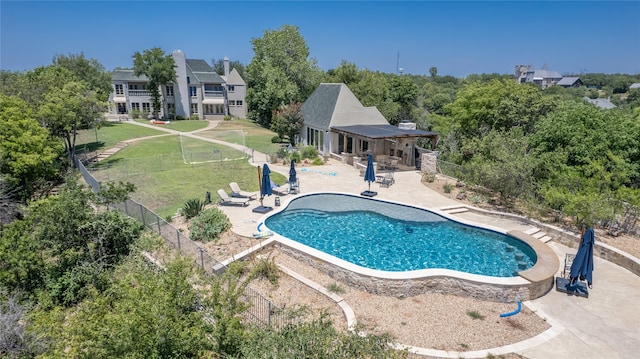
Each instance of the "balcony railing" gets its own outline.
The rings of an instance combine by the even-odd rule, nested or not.
[[[146,90],[129,90],[128,92],[129,96],[151,96],[151,95],[150,91]]]
[[[205,90],[204,93],[204,97],[209,98],[220,98],[224,97],[224,95],[223,91],[217,91],[209,90]]]

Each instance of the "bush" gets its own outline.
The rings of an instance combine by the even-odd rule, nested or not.
[[[188,118],[191,120],[200,120],[200,119],[199,115],[195,114],[193,114]]]
[[[312,164],[315,165],[322,165],[324,164],[324,160],[322,158],[318,157],[317,156],[314,160],[313,158]]]
[[[432,183],[434,182],[436,178],[435,174],[426,174],[426,172],[423,176],[423,180],[426,182]]]
[[[133,119],[138,119],[140,118],[140,114],[141,114],[140,110],[134,109],[131,111],[131,115]]]
[[[205,206],[205,202],[197,198],[193,198],[186,201],[181,210],[183,215],[188,219],[195,217],[203,210]]]
[[[451,183],[447,183],[443,185],[443,189],[445,193],[450,193],[452,192],[453,186]]]
[[[337,294],[341,294],[345,292],[344,287],[343,289],[341,285],[336,282],[332,282],[326,287],[328,291]]]
[[[280,137],[276,135],[277,136],[272,137],[271,140],[272,143],[281,143],[282,141]]]
[[[205,243],[218,240],[221,234],[227,231],[232,226],[228,218],[222,211],[217,208],[210,208],[200,213],[192,222],[189,228],[191,239],[201,241]]]
[[[300,152],[296,152],[298,151],[294,152],[293,152],[289,155],[290,159],[294,160],[296,163],[300,163],[301,159],[301,155]]]
[[[223,119],[225,120],[223,121],[230,121],[232,120],[232,116],[228,115],[225,115]]]
[[[302,158],[305,159],[315,159],[317,156],[318,158],[318,152],[316,148],[309,146],[302,148]]]
[[[271,284],[275,285],[278,283],[279,273],[279,269],[277,265],[273,259],[265,258],[261,258],[252,270],[251,275],[252,278],[264,278],[268,279]]]

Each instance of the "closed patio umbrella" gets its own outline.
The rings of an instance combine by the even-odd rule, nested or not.
[[[297,181],[297,174],[295,168],[295,162],[292,158],[290,165],[289,176],[289,183],[291,184],[295,184]]]
[[[373,183],[376,179],[375,176],[375,172],[373,162],[373,158],[372,154],[368,154],[366,171],[365,172],[364,177],[364,181],[368,182],[368,189],[367,194],[370,195],[374,195],[372,191],[371,193],[370,186],[372,181]]]
[[[266,162],[263,166],[261,182],[261,206],[263,205],[262,201],[265,196],[269,196],[272,194],[272,190],[270,176],[270,170]]]
[[[592,285],[593,259],[594,231],[592,228],[587,228],[583,233],[578,250],[570,268],[570,274],[571,284],[575,283],[576,280],[586,280],[590,289]]]

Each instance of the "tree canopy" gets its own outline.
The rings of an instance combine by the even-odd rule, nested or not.
[[[162,106],[162,97],[160,91],[160,86],[165,85],[176,80],[177,76],[175,69],[175,61],[171,55],[165,55],[164,51],[159,47],[145,50],[141,53],[137,51],[133,56],[134,73],[136,77],[144,75],[148,78],[148,90],[151,94],[153,105],[153,118],[158,118],[158,114]]]
[[[323,75],[321,71],[317,66],[315,59],[309,58],[309,52],[306,42],[299,33],[298,28],[290,25],[285,25],[277,30],[266,30],[261,38],[252,39],[254,56],[247,68],[247,95],[248,117],[267,127],[271,126],[273,111],[291,102],[303,102],[315,90]]]

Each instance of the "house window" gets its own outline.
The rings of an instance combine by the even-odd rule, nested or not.
[[[241,100],[237,100],[236,103],[237,106],[241,106],[243,105],[243,101]]]
[[[137,90],[138,88],[137,84],[129,84],[129,90]]]
[[[191,113],[194,114],[198,114],[198,105],[196,102],[195,104],[191,104]]]
[[[196,97],[197,95],[197,87],[193,86],[190,86],[189,89],[189,93],[191,97]]]
[[[141,104],[143,105],[142,106],[143,112],[148,113],[150,112],[150,103],[146,102]]]
[[[228,85],[227,88],[228,92],[234,92],[235,90],[234,85]]]
[[[173,85],[167,85],[166,88],[166,92],[167,96],[169,96],[173,97],[174,95],[174,90]]]
[[[131,103],[132,112],[133,111],[140,111],[140,104],[138,103]]]
[[[230,106],[234,106],[236,105],[236,101],[234,100],[229,100],[229,104]]]
[[[170,114],[175,114],[175,104],[173,103],[167,103],[167,112]]]
[[[115,87],[115,91],[116,95],[122,95],[124,94],[123,85],[121,84],[116,84]]]

